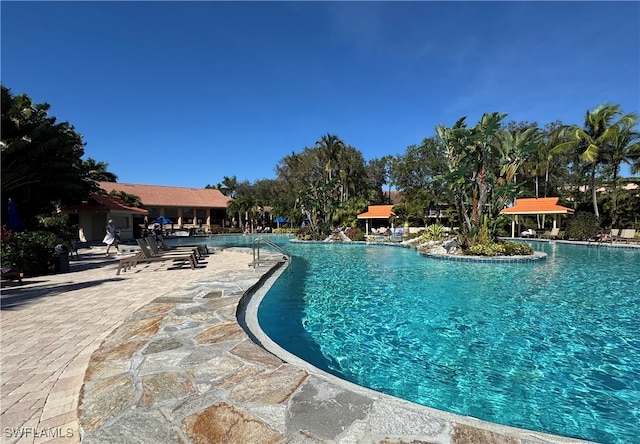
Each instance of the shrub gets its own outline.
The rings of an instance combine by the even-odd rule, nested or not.
[[[274,228],[273,231],[274,234],[296,234],[297,230],[298,232],[297,228]]]
[[[480,243],[472,246],[465,250],[465,254],[477,256],[498,256],[505,255],[505,249],[503,245],[498,243],[480,244]]]
[[[320,240],[324,240],[325,236],[322,235],[319,230],[315,227],[311,227],[309,224],[305,226],[300,228],[296,233],[296,238],[299,240],[305,240],[309,241],[313,240],[315,241]]]
[[[525,255],[529,255],[533,254],[533,248],[527,244],[514,242],[500,242],[498,243],[488,243],[476,244],[465,250],[465,254],[479,256],[502,256]]]
[[[52,233],[58,238],[62,240],[68,240],[77,238],[78,236],[79,225],[73,225],[69,223],[69,214],[57,213],[53,213],[53,214],[41,217],[40,220],[41,230]]]
[[[426,242],[430,241],[439,240],[443,238],[445,234],[443,225],[438,224],[434,224],[426,227],[423,233],[421,238],[421,242]]]
[[[28,277],[48,274],[51,270],[54,264],[54,251],[56,244],[56,235],[52,233],[44,231],[33,231],[31,232],[12,233],[1,245],[2,261],[2,267],[17,267]]]
[[[508,241],[503,243],[505,251],[505,256],[522,255],[533,255],[533,248],[529,245],[523,243],[513,242]]]
[[[584,240],[592,238],[601,231],[599,219],[593,213],[583,212],[577,212],[574,216],[568,219],[565,234],[568,239]]]
[[[347,237],[353,241],[364,241],[365,239],[365,233],[360,229],[356,227],[357,228],[351,228],[345,231],[344,232]]]

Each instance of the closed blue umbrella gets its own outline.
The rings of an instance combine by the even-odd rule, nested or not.
[[[22,228],[22,224],[18,214],[17,207],[10,197],[8,200],[8,219],[7,224],[8,228],[14,232],[19,232]]]

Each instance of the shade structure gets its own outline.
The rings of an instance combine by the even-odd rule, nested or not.
[[[362,213],[357,215],[357,219],[361,220],[365,220],[366,226],[366,232],[368,235],[369,229],[369,220],[374,219],[383,219],[388,220],[396,214],[392,210],[394,205],[369,205],[367,212]]]
[[[550,198],[525,198],[517,199],[514,206],[503,209],[500,213],[512,216],[512,237],[515,237],[515,228],[519,215],[554,215],[553,228],[557,228],[559,224],[559,217],[562,215],[574,214],[574,210],[570,208],[558,205],[559,197],[552,197]]]

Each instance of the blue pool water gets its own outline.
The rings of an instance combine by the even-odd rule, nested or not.
[[[354,383],[424,405],[493,422],[605,443],[634,443],[640,433],[640,251],[531,242],[535,249],[549,254],[547,260],[523,264],[494,264],[436,261],[404,248],[359,244],[289,243],[287,238],[273,236],[294,255],[292,273],[283,273],[266,295],[257,313],[262,330],[282,347],[322,369]],[[251,237],[241,237],[216,241],[250,246]]]

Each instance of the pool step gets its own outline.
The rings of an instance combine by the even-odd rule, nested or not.
[[[283,257],[269,258],[259,258],[252,261],[247,266],[255,268],[261,265],[261,264],[278,263],[285,263],[289,261],[289,258],[285,256],[281,256]]]

